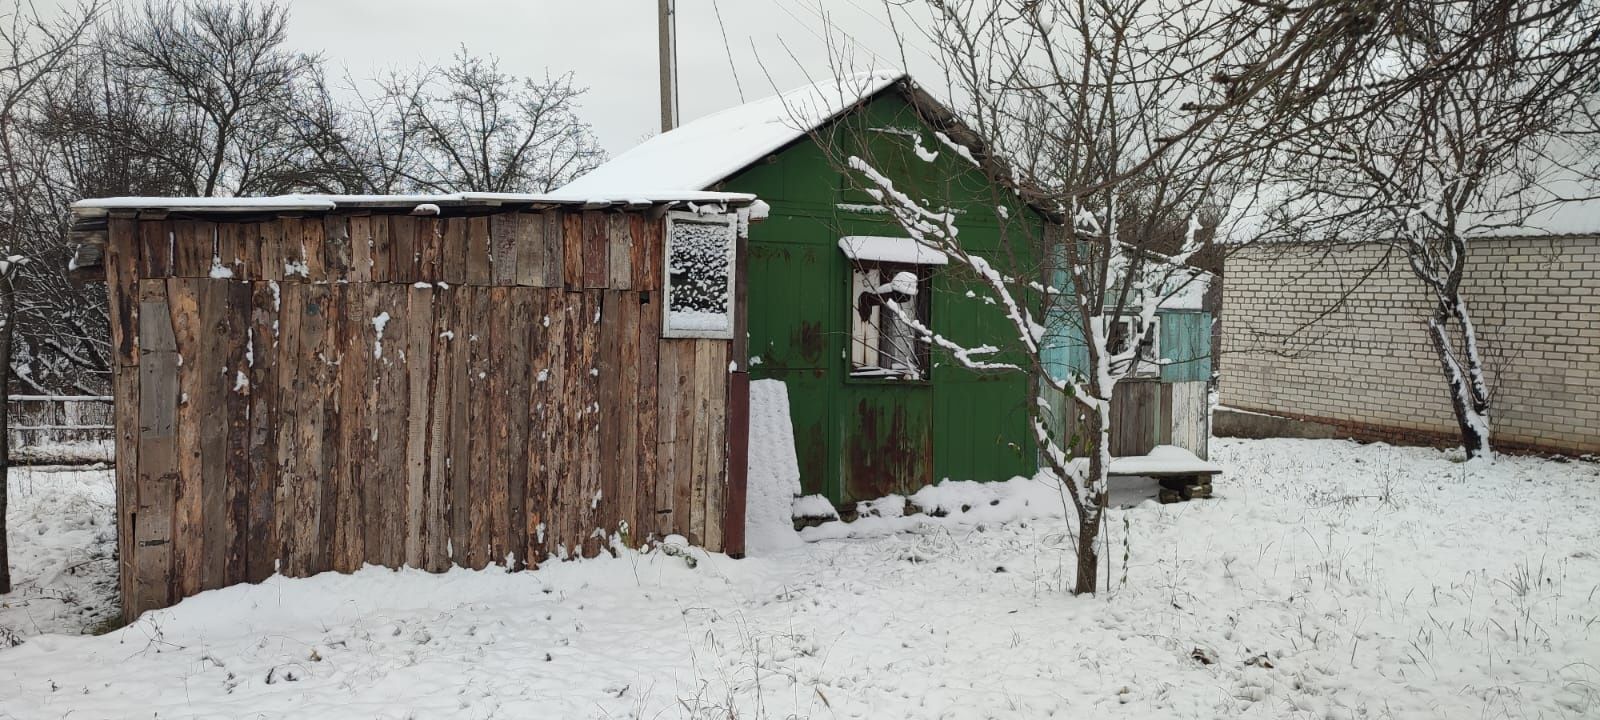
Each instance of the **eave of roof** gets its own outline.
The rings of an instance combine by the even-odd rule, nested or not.
[[[579,194],[560,192],[535,194],[501,193],[408,194],[386,195],[288,195],[265,197],[122,197],[87,199],[72,203],[71,210],[76,219],[90,219],[116,212],[155,211],[214,215],[298,212],[329,212],[339,210],[415,210],[418,206],[433,205],[441,208],[541,207],[581,206],[586,208],[625,207],[642,207],[691,203],[743,207],[754,203],[756,196],[746,193],[730,193],[695,190],[670,190],[655,192],[633,192],[621,194]]]

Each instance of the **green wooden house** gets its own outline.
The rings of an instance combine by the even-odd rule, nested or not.
[[[960,344],[1004,346],[1011,326],[996,307],[967,293],[976,280],[938,253],[919,248],[842,167],[848,155],[863,156],[915,197],[959,214],[960,239],[971,252],[1006,257],[1012,268],[1024,266],[1044,223],[1041,217],[1017,203],[1015,194],[989,183],[971,154],[950,142],[948,133],[960,132],[949,113],[901,74],[870,74],[820,83],[707,116],[645,142],[558,191],[562,194],[614,194],[619,191],[716,190],[756,194],[767,206],[766,216],[748,229],[748,370],[753,379],[774,378],[786,382],[804,490],[823,494],[837,504],[908,491],[944,479],[999,480],[1037,470],[1035,450],[1028,428],[1029,379],[1022,375],[969,372],[914,338],[873,301],[889,292],[934,331]]]

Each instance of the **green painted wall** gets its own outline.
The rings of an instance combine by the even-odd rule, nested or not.
[[[907,492],[942,479],[998,480],[1035,471],[1034,448],[1027,430],[1028,378],[1021,374],[976,374],[957,367],[951,358],[934,349],[930,379],[920,382],[851,379],[848,370],[850,263],[836,245],[846,235],[906,235],[887,215],[839,207],[873,202],[831,163],[822,145],[838,148],[839,155],[862,154],[914,197],[958,210],[961,241],[972,251],[996,257],[1013,257],[1026,267],[1026,249],[1042,227],[1035,215],[1012,207],[1004,233],[994,205],[1009,196],[990,187],[980,173],[941,144],[900,96],[890,91],[826,130],[824,144],[805,139],[722,183],[718,189],[755,193],[772,207],[767,219],[751,226],[749,248],[749,322],[752,377],[784,380],[788,386],[803,484],[807,493],[823,493],[837,503]],[[976,282],[953,264],[935,269],[929,321],[935,331],[963,344],[1014,345],[1009,323],[996,307],[965,295]],[[871,128],[917,128],[924,150],[939,153],[931,164],[919,158],[909,137]],[[997,267],[1013,266],[1010,259],[994,262]]]

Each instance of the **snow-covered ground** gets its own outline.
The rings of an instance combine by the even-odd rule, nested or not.
[[[1600,465],[1517,458],[1471,468],[1435,451],[1329,441],[1221,441],[1212,458],[1228,469],[1212,500],[1165,506],[1143,501],[1111,514],[1111,591],[1096,598],[1067,595],[1074,571],[1058,503],[1023,480],[991,497],[967,486],[969,511],[945,517],[869,518],[853,527],[816,530],[816,541],[743,562],[699,554],[695,566],[661,552],[552,566],[532,573],[367,571],[211,591],[102,637],[43,635],[0,653],[0,717],[89,717],[1014,718],[1593,718],[1600,710]],[[104,499],[106,494],[64,485],[62,494]],[[87,547],[103,543],[96,532],[73,530]],[[103,529],[107,508],[92,511]]]
[[[19,638],[46,633],[78,634],[91,630],[116,613],[114,494],[111,471],[60,468],[18,467],[10,470],[7,522],[14,591],[0,597],[0,650]],[[0,693],[0,717],[5,717],[5,693]],[[0,653],[0,666],[8,661]]]

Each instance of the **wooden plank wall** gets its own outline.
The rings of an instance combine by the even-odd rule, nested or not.
[[[254,222],[116,218],[110,222],[107,264],[115,360],[118,513],[126,618],[197,592],[280,573],[292,576],[358,569],[363,563],[442,570],[453,565],[531,567],[554,557],[594,556],[614,537],[633,545],[675,533],[713,550],[723,550],[727,465],[730,341],[661,338],[662,221],[643,214],[551,210],[449,218],[373,214],[277,218]]]
[[[1210,433],[1208,397],[1208,383],[1204,381],[1164,382],[1155,379],[1133,378],[1121,381],[1115,386],[1111,406],[1111,454],[1116,457],[1146,454],[1157,445],[1170,444],[1187,449],[1202,458],[1207,458]],[[1062,437],[1071,437],[1077,431],[1075,414],[1066,413]],[[1068,411],[1072,408],[1071,401],[1064,401],[1061,406]]]

